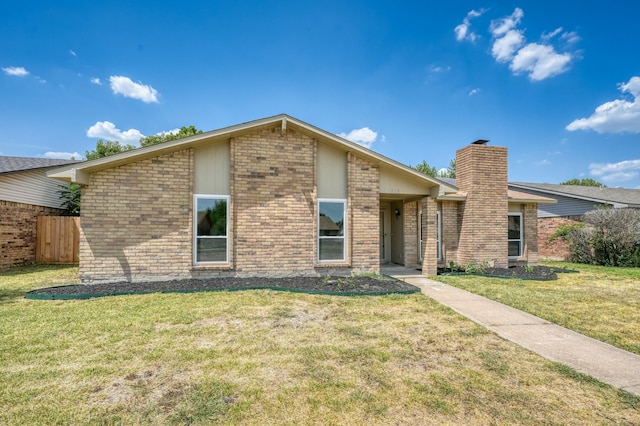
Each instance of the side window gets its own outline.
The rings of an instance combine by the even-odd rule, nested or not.
[[[513,258],[522,256],[522,217],[521,213],[514,213],[508,215],[508,256]]]
[[[228,196],[196,195],[194,197],[194,263],[219,263],[228,261]]]
[[[345,260],[346,209],[346,200],[334,199],[318,199],[318,261],[341,261]]]

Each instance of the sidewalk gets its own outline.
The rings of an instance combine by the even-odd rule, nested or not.
[[[382,267],[385,274],[418,287],[428,296],[503,337],[552,361],[559,362],[591,376],[603,382],[631,393],[640,396],[640,356],[631,353],[551,323],[540,318],[463,290],[425,278],[418,271],[395,266]]]

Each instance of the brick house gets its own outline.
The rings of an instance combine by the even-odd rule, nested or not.
[[[422,270],[425,275],[435,274],[438,264],[488,261],[502,267],[519,262],[537,263],[536,212],[538,202],[550,202],[547,198],[526,195],[507,190],[507,148],[471,144],[458,151],[459,187],[429,177],[373,151],[287,115],[279,115],[53,170],[49,176],[83,185],[80,273],[82,281],[163,279],[187,277],[343,274],[380,271],[380,263],[391,262]]]
[[[526,194],[556,199],[556,204],[539,204],[537,213],[538,219],[537,229],[538,235],[539,255],[544,258],[562,260],[569,257],[568,243],[562,239],[548,240],[561,225],[569,225],[581,222],[584,214],[601,206],[610,206],[614,208],[640,208],[640,190],[627,188],[607,188],[573,185],[568,185],[541,183],[510,182],[508,187]]]
[[[63,183],[47,177],[47,171],[65,164],[73,163],[68,160],[4,156],[0,156],[0,269],[20,264],[34,263],[36,259],[36,240],[37,216],[53,216],[58,215],[62,212],[60,198],[58,191]]]

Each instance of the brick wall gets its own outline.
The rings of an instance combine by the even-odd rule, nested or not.
[[[457,254],[458,250],[458,243],[460,236],[460,227],[462,223],[461,215],[463,211],[462,204],[456,201],[442,201],[440,205],[441,213],[441,229],[442,258],[440,263],[448,266],[449,261],[458,262],[458,258]]]
[[[90,185],[83,189],[80,246],[80,278],[85,281],[166,279],[189,276],[192,259],[192,219],[193,153],[191,148],[169,154],[93,173],[90,178]]]
[[[351,238],[350,250],[351,254],[351,269],[358,272],[366,271],[379,273],[380,258],[379,231],[380,218],[379,185],[379,168],[365,160],[349,153],[348,160],[348,193],[350,209],[351,227],[349,231]]]
[[[423,250],[422,248],[423,258],[421,267],[422,269],[422,274],[426,276],[437,275],[437,202],[432,197],[426,197],[421,200],[421,209],[423,213],[422,218],[423,240]]]
[[[403,212],[404,257],[404,267],[416,269],[421,267],[419,256],[419,247],[418,220],[419,216],[418,203],[417,201],[404,203]]]
[[[242,275],[259,274],[285,275],[289,273],[313,273],[316,256],[316,187],[315,171],[316,157],[316,143],[314,139],[289,129],[282,135],[280,129],[270,129],[236,138],[231,141],[232,171],[232,214],[234,218],[234,254],[236,271]]]
[[[0,200],[0,268],[5,268],[16,265],[34,263],[36,259],[36,242],[37,216],[54,216],[62,214],[62,210],[46,207]]]
[[[566,260],[569,256],[568,243],[562,239],[558,238],[553,241],[548,240],[557,230],[562,225],[572,225],[581,221],[582,216],[568,216],[566,217],[561,217],[541,218],[537,219],[537,237],[540,257],[556,260]]]
[[[463,191],[467,192],[467,196],[462,217],[458,250],[458,263],[464,265],[472,261],[481,262],[488,261],[494,263],[498,267],[506,267],[508,262],[507,219],[508,212],[507,161],[507,149],[503,147],[471,144],[457,151],[456,156],[457,178],[457,186]]]
[[[537,204],[533,204],[529,203],[524,205],[523,212],[523,231],[524,235],[523,256],[528,265],[538,265],[538,247],[537,224]]]

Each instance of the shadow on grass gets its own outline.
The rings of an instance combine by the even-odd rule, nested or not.
[[[0,288],[0,305],[13,302],[19,299],[23,299],[29,290],[27,289],[4,289]]]

